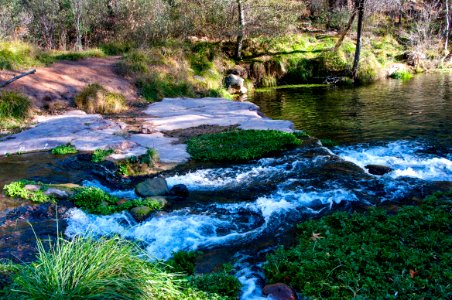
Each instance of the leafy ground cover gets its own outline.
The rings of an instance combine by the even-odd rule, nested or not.
[[[18,180],[20,181],[13,182],[9,184],[4,186],[4,191],[7,196],[14,198],[18,198],[31,201],[37,203],[41,203],[50,202],[54,200],[52,197],[45,195],[44,190],[45,192],[45,187],[41,186],[38,190],[31,190],[24,188],[28,185],[35,185],[35,182],[24,180]]]
[[[272,130],[244,130],[242,131],[232,131],[220,133],[204,135],[190,139],[187,144],[187,150],[194,159],[200,161],[243,161],[257,159],[276,152],[290,149],[300,144],[300,140],[293,134]]]
[[[92,159],[91,157],[92,162],[96,163],[100,163],[105,160],[108,156],[114,153],[114,150],[110,149],[96,149],[92,154]]]
[[[267,262],[264,267],[269,282],[285,282],[306,296],[316,299],[449,299],[452,295],[452,268],[450,262],[452,258],[452,219],[450,214],[452,207],[452,192],[435,194],[424,199],[420,205],[402,207],[395,215],[389,214],[383,209],[373,208],[366,213],[352,213],[338,212],[320,219],[307,221],[298,225],[298,242],[295,247],[288,249],[280,248],[267,257]]]
[[[73,146],[69,144],[65,145],[61,145],[56,147],[51,150],[52,154],[56,155],[60,155],[75,154],[78,152],[76,148]]]

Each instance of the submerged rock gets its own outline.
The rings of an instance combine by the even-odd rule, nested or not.
[[[168,194],[169,192],[167,183],[165,179],[161,177],[155,177],[157,178],[148,179],[140,183],[135,187],[135,191],[139,196],[144,197],[160,196]]]
[[[370,174],[382,176],[393,171],[393,169],[389,167],[381,165],[366,165],[365,167],[368,171]]]
[[[186,185],[182,184],[177,184],[172,187],[170,191],[170,195],[173,196],[184,198],[187,198],[189,195],[189,191]]]
[[[264,295],[271,299],[278,300],[294,300],[298,299],[296,294],[290,287],[285,284],[281,283],[278,283],[274,284],[266,285],[263,290]]]
[[[141,222],[147,219],[154,211],[155,210],[151,208],[146,206],[138,206],[140,207],[135,207],[130,210],[130,213],[136,221]]]

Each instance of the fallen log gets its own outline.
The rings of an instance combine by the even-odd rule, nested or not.
[[[0,88],[2,88],[21,78],[31,74],[34,74],[36,71],[36,69],[33,69],[33,70],[26,72],[14,77],[11,79],[2,83],[0,83]]]

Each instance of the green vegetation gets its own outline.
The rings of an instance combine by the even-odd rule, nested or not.
[[[23,199],[38,203],[43,203],[55,200],[49,196],[45,195],[45,187],[40,185],[38,189],[33,188],[39,184],[32,181],[23,180],[19,180],[21,181],[16,181],[9,184],[5,185],[3,189],[5,193],[5,195],[10,197]],[[30,189],[24,188],[28,185],[32,186],[34,187]]]
[[[326,139],[327,138],[323,139],[320,139],[320,141],[324,147],[334,147],[339,145],[334,141],[330,139]]]
[[[88,49],[84,51],[75,52],[67,51],[45,51],[28,43],[15,41],[11,42],[0,41],[0,70],[8,69],[9,70],[21,70],[32,67],[45,66],[60,60],[77,60],[92,57],[104,57],[105,55],[102,50],[96,49]]]
[[[187,278],[191,286],[196,289],[212,294],[216,294],[222,297],[222,299],[236,299],[241,287],[241,284],[237,278],[230,274],[234,268],[227,265],[228,264],[222,266],[221,271],[204,274],[195,274],[195,264],[196,260],[203,252],[190,251],[188,252],[183,251],[179,251],[174,253],[172,258],[166,262],[168,266],[168,271],[190,275]]]
[[[149,173],[150,169],[154,167],[159,158],[157,151],[151,148],[143,155],[138,157],[134,156],[126,159],[126,160],[119,162],[118,169],[118,173],[123,176],[129,176],[144,175]]]
[[[394,79],[405,80],[409,80],[413,78],[413,76],[410,72],[403,70],[395,72],[389,76]]]
[[[294,247],[286,250],[280,248],[267,257],[267,262],[264,268],[270,282],[285,282],[309,297],[327,299],[366,299],[370,298],[393,299],[399,298],[432,299],[446,299],[451,297],[451,280],[452,268],[450,264],[452,241],[450,212],[452,208],[452,192],[435,194],[426,198],[417,206],[407,206],[399,209],[395,215],[388,214],[384,209],[372,208],[366,213],[352,213],[338,212],[320,219],[307,221],[298,226],[298,244]]]
[[[75,102],[77,107],[89,113],[112,114],[118,113],[123,111],[127,109],[126,100],[124,96],[120,94],[111,92],[106,89],[100,85],[96,83],[90,84],[81,91],[75,98]]]
[[[16,92],[8,91],[4,91],[0,93],[0,131],[4,130],[9,131],[24,126],[25,120],[30,114],[31,105],[31,101],[27,97]]]
[[[244,130],[242,131],[233,131],[221,133],[204,135],[190,139],[187,144],[187,149],[193,159],[201,161],[243,161],[260,158],[273,153],[290,149],[300,144],[300,142],[294,134],[271,130]]]
[[[162,209],[162,204],[159,202],[150,198],[144,199],[138,199],[123,201],[116,197],[112,196],[106,192],[98,188],[92,187],[82,188],[75,191],[74,195],[71,196],[70,200],[73,201],[76,206],[90,213],[104,215],[108,215],[113,213],[131,209],[135,207],[140,207],[145,206],[153,210],[158,210]]]
[[[38,251],[37,260],[30,264],[16,266],[19,270],[11,274],[12,281],[5,299],[132,299],[219,299],[217,295],[204,293],[191,288],[188,283],[182,276],[166,272],[163,265],[146,261],[138,257],[149,257],[139,247],[130,242],[116,238],[95,240],[90,238],[75,237],[71,242],[60,238],[47,249],[42,241],[37,240]]]
[[[76,148],[73,146],[69,144],[65,145],[61,145],[56,147],[51,150],[52,154],[57,155],[62,155],[75,154],[78,152]]]
[[[97,149],[93,152],[91,161],[95,163],[100,163],[105,160],[108,156],[114,153],[114,150],[110,149]]]
[[[224,55],[219,47],[213,44],[207,43],[202,43],[193,45],[190,43],[168,41],[161,45],[156,45],[144,50],[143,49],[133,50],[123,56],[123,60],[117,65],[117,72],[134,80],[142,96],[149,101],[155,101],[160,100],[165,97],[191,97],[214,96],[231,97],[223,88],[223,74],[226,68],[234,64]]]

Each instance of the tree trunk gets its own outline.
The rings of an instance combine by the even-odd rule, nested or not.
[[[77,11],[76,18],[76,42],[75,46],[77,51],[81,51],[83,49],[82,42],[81,23],[81,16],[80,11]]]
[[[449,8],[449,2],[450,1],[446,0],[445,4],[446,8],[446,24],[445,41],[445,53],[447,56],[448,50],[449,37],[450,31],[450,25]]]
[[[334,52],[338,52],[337,51],[343,42],[343,41],[345,38],[345,37],[352,26],[353,23],[356,16],[357,9],[354,9],[346,26],[342,32],[334,48]]]
[[[246,24],[245,19],[245,15],[242,0],[237,0],[238,11],[239,15],[239,28],[237,37],[236,50],[236,59],[240,60],[242,58],[242,54],[243,42],[245,34],[245,28]]]
[[[365,0],[356,0],[356,8],[358,12],[358,17],[357,36],[357,40],[356,45],[355,54],[352,71],[352,76],[353,80],[356,80],[357,76],[357,72],[359,67],[360,54],[361,48],[361,40],[363,24]]]

